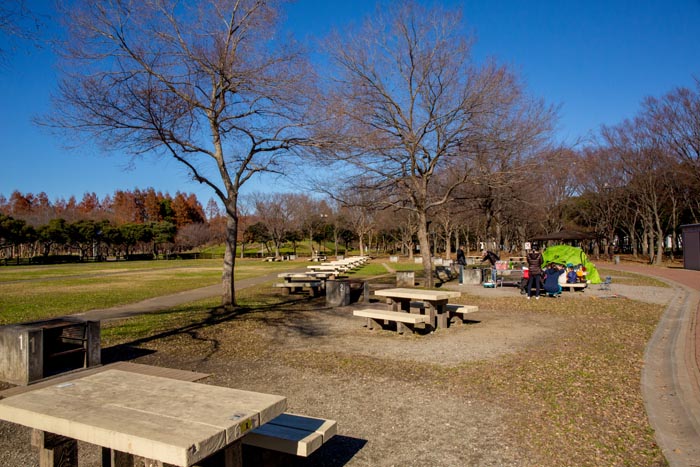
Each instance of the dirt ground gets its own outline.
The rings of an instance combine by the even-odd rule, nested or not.
[[[137,346],[135,362],[197,371],[212,374],[204,383],[285,395],[291,412],[337,420],[339,434],[308,459],[289,459],[290,465],[309,466],[365,466],[380,467],[403,466],[484,466],[537,466],[536,458],[513,435],[511,420],[519,408],[485,394],[442,385],[440,375],[458,371],[465,365],[527,351],[556,338],[568,328],[566,317],[517,311],[498,311],[482,305],[480,311],[470,314],[468,323],[432,333],[402,336],[390,331],[371,331],[364,327],[364,319],[352,317],[352,308],[326,309],[321,298],[282,317],[248,329],[252,348],[264,341],[265,351],[246,351],[245,342],[233,343],[225,324],[213,326],[206,330],[191,330],[172,337],[154,339]],[[619,284],[610,292],[593,285],[584,292],[566,292],[558,299],[541,298],[557,306],[583,306],[586,301],[624,296],[651,303],[664,304],[675,294],[672,288],[627,286]],[[0,465],[4,467],[29,467],[37,465],[36,454],[29,446],[29,430],[0,422]],[[526,302],[516,288],[485,289],[479,286],[452,286],[486,303],[489,297],[513,297]],[[99,466],[98,453],[95,447],[80,443],[81,461],[86,466]],[[364,364],[373,367],[368,373],[357,369]]]

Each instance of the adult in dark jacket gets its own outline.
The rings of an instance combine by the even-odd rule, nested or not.
[[[500,260],[499,255],[491,251],[484,250],[481,258],[481,262],[489,261],[491,265],[491,280],[495,285],[496,281],[496,262]]]
[[[464,267],[466,264],[466,257],[464,251],[464,247],[460,246],[457,251],[457,254],[456,261],[459,267],[459,284],[463,284],[463,281]]]
[[[534,244],[532,250],[527,255],[528,270],[529,276],[527,288],[527,298],[530,299],[532,295],[533,284],[535,287],[535,298],[539,300],[541,285],[542,287],[542,276],[543,272],[542,268],[543,262],[543,257],[539,249],[538,245]]]
[[[552,263],[544,272],[545,276],[544,285],[544,289],[548,296],[555,297],[562,293],[562,288],[559,282],[559,276],[565,273],[565,269],[556,265]]]
[[[466,265],[466,257],[464,251],[464,247],[462,246],[461,245],[457,251],[456,260],[458,265],[462,265],[462,266]]]

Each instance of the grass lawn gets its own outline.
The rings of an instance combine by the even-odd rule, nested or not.
[[[508,407],[510,432],[532,465],[551,466],[661,466],[665,464],[646,417],[639,384],[645,347],[665,307],[622,298],[614,300],[587,300],[585,307],[564,306],[565,300],[525,301],[518,295],[507,298],[463,296],[461,302],[475,304],[491,312],[542,316],[563,323],[551,337],[507,355],[447,367],[426,363],[345,354],[342,347],[333,352],[316,352],[302,347],[285,353],[282,358],[291,375],[300,375],[312,370],[337,379],[350,376],[391,387],[391,381],[420,381],[426,390],[446,391],[472,403]],[[189,260],[149,262],[0,268],[0,324],[27,321],[136,301],[145,298],[218,283],[221,271],[220,260]],[[241,309],[231,314],[217,310],[218,297],[184,305],[175,308],[106,324],[102,330],[102,348],[123,344],[148,347],[190,359],[197,349],[219,341],[236,351],[217,357],[257,365],[269,360],[279,365],[280,355],[274,351],[277,334],[267,337],[263,331],[273,319],[289,319],[290,297],[251,288],[236,293]],[[305,266],[305,262],[266,263],[259,260],[237,260],[237,278],[252,277]],[[658,281],[630,273],[602,271],[600,275],[613,275],[615,280],[629,285],[666,286]],[[351,275],[357,278],[389,273],[379,260]],[[386,263],[393,269],[421,270],[420,263]]]
[[[221,281],[222,260],[190,260],[119,262],[36,266],[10,266],[0,268],[0,325],[42,319],[135,302],[154,297],[217,284]],[[299,267],[303,263],[287,262],[265,262],[258,260],[238,260],[236,262],[236,279],[244,279]]]

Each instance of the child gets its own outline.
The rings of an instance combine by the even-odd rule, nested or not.
[[[568,265],[567,263],[567,275],[566,273],[567,279],[567,283],[576,283],[578,279],[576,271],[574,271],[573,264],[569,263]]]

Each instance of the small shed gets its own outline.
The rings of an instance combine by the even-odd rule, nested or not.
[[[684,269],[700,270],[700,224],[690,224],[681,226],[683,247]]]

